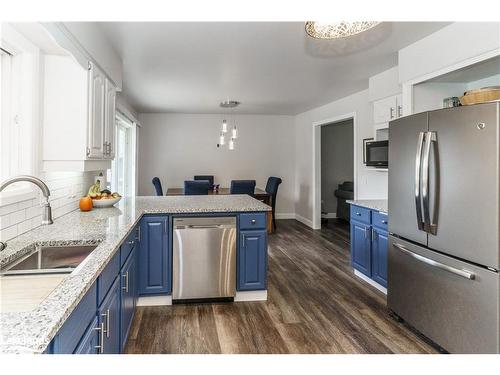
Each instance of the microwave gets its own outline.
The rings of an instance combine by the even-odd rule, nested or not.
[[[364,146],[364,162],[366,166],[381,168],[388,168],[388,152],[389,144],[388,140],[377,141],[373,141],[365,141]]]

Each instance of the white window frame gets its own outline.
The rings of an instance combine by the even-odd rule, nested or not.
[[[118,144],[119,128],[125,129],[126,135],[126,140],[125,142],[126,146],[125,155],[126,157],[124,163],[126,167],[125,172],[124,191],[118,191],[118,193],[128,196],[135,196],[135,143],[135,129],[136,123],[128,118],[128,117],[119,111],[116,111],[115,126],[116,126],[115,133],[115,138],[114,142],[115,146],[115,157],[112,162],[111,173],[111,188],[113,191],[117,191],[118,181],[118,177],[117,173],[113,173],[117,167],[116,163],[117,163],[120,145]]]
[[[27,174],[38,175],[40,168],[40,149],[39,145],[40,133],[40,103],[41,99],[40,84],[41,75],[40,66],[40,49],[32,43],[8,23],[1,23],[1,47],[9,52],[12,56],[9,61],[16,64],[21,71],[17,78],[16,89],[20,91],[14,96],[18,99],[9,104],[4,101],[8,100],[6,93],[8,91],[10,96],[12,89],[8,87],[12,84],[11,77],[4,77],[6,71],[2,65],[2,74],[0,78],[3,94],[0,94],[0,100],[2,104],[0,153],[2,160],[0,167],[0,181],[18,174]],[[0,194],[0,206],[6,205],[36,197],[37,193],[32,185],[19,183],[10,186]],[[14,164],[12,154],[17,152]],[[13,121],[17,115],[16,122]]]

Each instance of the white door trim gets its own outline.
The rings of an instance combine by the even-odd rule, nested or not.
[[[313,211],[312,229],[321,229],[321,126],[351,119],[353,120],[353,154],[354,195],[354,199],[357,199],[358,194],[357,193],[357,157],[356,152],[357,126],[356,111],[344,114],[312,123],[313,138],[312,136],[313,143],[312,147],[313,153]]]

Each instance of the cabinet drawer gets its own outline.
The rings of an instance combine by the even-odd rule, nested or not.
[[[78,344],[81,340],[85,333],[87,328],[95,316],[97,307],[96,302],[96,286],[95,283],[79,303],[59,331],[54,341],[54,353],[61,354],[69,354],[73,353]]]
[[[265,229],[267,222],[266,217],[266,213],[245,213],[239,215],[239,229]]]
[[[132,251],[134,248],[136,244],[135,238],[136,234],[136,232],[135,227],[130,235],[126,238],[121,247],[120,252],[120,267],[122,267],[125,263],[129,255]]]
[[[371,211],[370,209],[354,205],[351,205],[351,217],[350,215],[351,220],[353,220],[364,223],[369,224],[371,223]]]
[[[377,227],[384,230],[388,231],[388,215],[385,213],[380,212],[376,211],[373,211],[372,216],[372,224]]]
[[[118,251],[99,276],[97,284],[98,292],[97,290],[98,306],[100,306],[118,274],[120,270],[120,251]]]

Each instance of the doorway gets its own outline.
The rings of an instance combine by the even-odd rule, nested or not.
[[[356,113],[351,113],[341,116],[313,123],[313,138],[314,166],[313,171],[314,175],[313,204],[313,229],[321,229],[322,221],[340,218],[346,220],[349,207],[345,200],[357,198],[356,169],[356,150],[355,146],[356,132]]]

